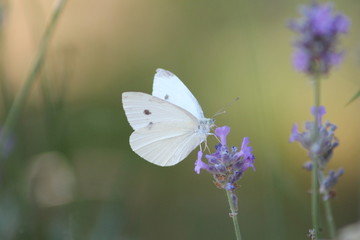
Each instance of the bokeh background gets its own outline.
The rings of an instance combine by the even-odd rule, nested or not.
[[[125,117],[121,102],[121,93],[125,91],[151,92],[155,69],[160,67],[174,72],[189,88],[200,102],[206,116],[210,117],[239,95],[240,100],[227,109],[225,114],[216,117],[216,124],[232,126],[228,143],[239,146],[244,136],[249,136],[256,156],[256,172],[248,171],[240,182],[241,187],[237,191],[239,199],[239,221],[244,239],[305,240],[307,231],[311,227],[310,206],[310,174],[300,168],[307,159],[306,152],[295,143],[290,144],[288,140],[293,122],[301,124],[312,119],[309,110],[313,102],[312,86],[306,76],[295,71],[291,63],[292,45],[295,35],[286,28],[289,19],[298,17],[297,7],[308,2],[291,0],[251,1],[185,0],[181,1],[161,0],[146,1],[134,0],[69,0],[52,39],[44,66],[34,85],[10,142],[8,156],[0,168],[0,239],[122,239],[126,240],[193,239],[235,239],[225,193],[214,186],[211,176],[203,171],[199,176],[193,171],[196,151],[175,167],[162,168],[148,163],[131,151],[128,140],[132,130]],[[344,167],[346,172],[336,187],[337,197],[332,201],[337,226],[341,228],[357,221],[360,215],[360,99],[347,106],[347,102],[360,89],[360,14],[360,2],[352,0],[336,1],[336,8],[350,17],[352,22],[351,32],[341,38],[340,47],[346,51],[345,61],[322,82],[322,103],[328,109],[325,118],[338,126],[336,133],[340,143],[327,170]],[[1,61],[0,65],[1,89],[1,122],[3,122],[10,105],[28,73],[36,52],[40,38],[49,19],[53,3],[49,0],[10,0],[1,2]],[[216,143],[209,140],[210,148]]]

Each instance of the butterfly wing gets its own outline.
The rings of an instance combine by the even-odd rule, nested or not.
[[[177,76],[169,71],[162,69],[157,69],[154,79],[152,95],[170,102],[186,110],[198,119],[203,119],[204,115],[202,109],[197,100],[186,86],[182,82]]]
[[[148,94],[139,92],[124,92],[122,95],[122,101],[126,116],[130,124],[134,130],[140,129],[156,123],[173,123],[182,125],[182,124],[190,122],[191,123],[198,124],[198,120],[190,113],[183,109],[171,103]]]
[[[188,130],[194,126],[184,125],[181,130],[176,124],[163,124],[159,123],[151,126],[134,131],[130,137],[130,144],[133,151],[146,160],[154,164],[161,166],[171,166],[177,164],[189,155],[201,142],[205,140],[206,136],[205,135]]]
[[[206,134],[202,133],[198,131],[199,125],[199,121],[192,114],[181,108],[169,102],[147,94],[139,92],[125,92],[122,96],[124,110],[131,126],[135,130],[130,137],[130,145],[135,152],[146,160],[160,166],[171,166],[181,161],[195,148],[206,139]]]

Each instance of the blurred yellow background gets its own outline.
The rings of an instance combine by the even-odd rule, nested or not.
[[[163,68],[173,72],[184,82],[201,104],[206,116],[210,117],[239,95],[240,100],[227,109],[225,114],[216,117],[216,124],[231,126],[228,144],[240,145],[244,136],[249,137],[256,157],[256,172],[248,171],[240,181],[238,218],[244,239],[291,240],[305,239],[307,230],[311,228],[310,207],[310,174],[300,168],[307,159],[306,152],[295,143],[290,144],[288,140],[292,124],[296,122],[302,127],[304,122],[312,119],[310,108],[314,102],[311,83],[306,76],[295,71],[291,64],[292,46],[295,36],[287,27],[288,20],[298,17],[297,7],[308,2],[277,0],[268,1],[166,0],[142,1],[136,0],[68,1],[52,40],[42,72],[32,89],[15,134],[15,149],[2,171],[3,186],[0,199],[0,213],[8,209],[8,213],[0,217],[0,222],[11,222],[8,232],[0,227],[2,239],[235,239],[225,193],[214,186],[211,176],[203,171],[199,176],[193,171],[196,151],[175,167],[163,168],[150,164],[131,151],[128,140],[132,130],[125,117],[121,102],[121,92],[136,91],[151,93],[153,78],[156,68]],[[339,228],[357,221],[360,214],[360,147],[360,99],[347,106],[347,102],[360,89],[360,32],[358,26],[360,22],[360,1],[336,1],[336,9],[351,18],[351,31],[340,39],[339,46],[346,54],[344,62],[323,81],[321,101],[328,111],[324,118],[337,125],[336,135],[341,145],[336,148],[328,170],[344,167],[346,172],[336,187],[337,197],[332,201],[336,223]],[[41,36],[49,19],[53,2],[48,0],[27,1],[13,0],[2,2],[1,45],[2,62],[0,72],[3,83],[1,119],[3,123],[9,105],[27,75]],[[209,147],[216,143],[210,139]]]

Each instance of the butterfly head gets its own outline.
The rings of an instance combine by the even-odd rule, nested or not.
[[[199,132],[203,133],[207,135],[209,135],[211,130],[215,125],[215,120],[211,118],[204,118],[200,120],[199,128]]]

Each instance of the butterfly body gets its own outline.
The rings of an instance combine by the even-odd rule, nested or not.
[[[162,69],[158,69],[154,79],[153,94],[151,95],[139,92],[124,92],[122,95],[123,106],[128,120],[134,131],[130,137],[130,145],[133,151],[146,160],[160,166],[171,166],[177,164],[185,158],[201,143],[206,140],[214,123],[214,119],[205,118],[201,108],[196,99],[181,81],[175,75],[168,71]]]

